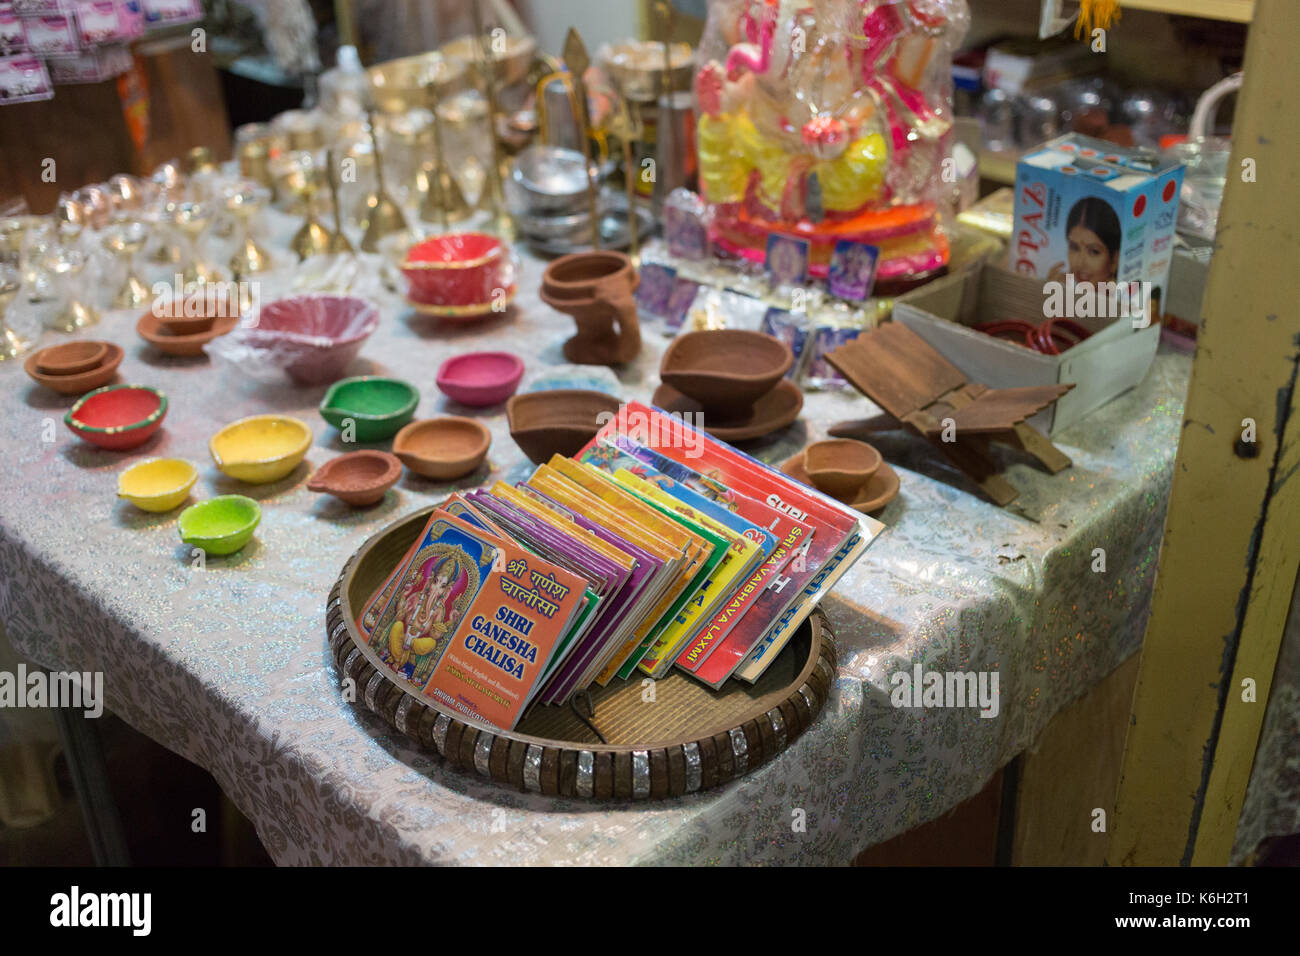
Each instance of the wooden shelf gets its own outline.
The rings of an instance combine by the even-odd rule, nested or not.
[[[1161,13],[1225,21],[1248,23],[1253,19],[1254,0],[1120,0],[1121,12],[1128,10],[1142,10]]]

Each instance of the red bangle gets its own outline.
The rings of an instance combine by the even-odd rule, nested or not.
[[[1057,355],[1091,336],[1091,332],[1080,324],[1069,319],[1057,318],[1047,320],[1036,328],[1034,335],[1034,347],[1045,354]]]
[[[1002,340],[1015,342],[1021,345],[1027,345],[1030,336],[1036,328],[1026,321],[1018,320],[1005,320],[981,324],[971,327],[975,330]],[[1032,344],[1027,346],[1033,348]]]

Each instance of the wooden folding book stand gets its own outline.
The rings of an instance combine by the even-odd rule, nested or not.
[[[978,485],[991,500],[1003,507],[1018,496],[1018,492],[1001,474],[988,449],[989,442],[998,441],[1026,451],[1054,474],[1070,466],[1071,460],[1025,420],[1073,388],[1073,384],[997,389],[966,382],[964,375],[908,327],[890,321],[827,354],[826,359],[861,392],[886,411],[882,415],[838,424],[830,429],[831,436],[858,438],[873,432],[905,426],[925,438]]]

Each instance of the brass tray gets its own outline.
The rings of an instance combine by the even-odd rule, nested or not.
[[[808,728],[821,710],[835,673],[834,638],[819,608],[809,617],[755,686],[731,679],[718,692],[675,670],[656,682],[616,679],[604,688],[592,687],[590,723],[607,739],[604,744],[571,706],[538,706],[512,731],[505,731],[439,708],[433,701],[404,690],[365,642],[354,623],[358,610],[401,559],[424,525],[436,505],[406,516],[372,537],[348,560],[331,591],[326,608],[326,632],[332,656],[342,678],[351,678],[357,690],[356,701],[427,751],[438,753],[452,765],[517,789],[556,796],[617,800],[671,797],[715,787],[751,771],[781,752]]]

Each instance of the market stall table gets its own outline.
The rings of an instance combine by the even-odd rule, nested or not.
[[[479,349],[518,351],[527,366],[522,388],[561,357],[573,323],[536,298],[544,263],[526,256],[513,311],[461,326],[415,315],[392,293],[380,299],[382,322],[351,371],[404,378],[422,389],[417,418],[447,413],[480,416],[495,439],[485,465],[451,486],[406,474],[378,507],[358,511],[305,487],[313,469],[349,449],[316,410],[326,388],[257,384],[199,358],[161,357],[135,335],[136,314],[114,312],[82,336],[109,339],[126,349],[119,380],[159,387],[171,407],[162,430],[142,448],[118,453],[84,445],[58,422],[73,400],[31,383],[18,362],[0,365],[0,390],[7,407],[0,432],[0,620],[20,652],[51,670],[103,671],[108,708],[141,731],[210,771],[280,864],[467,863],[848,863],[860,851],[942,814],[981,789],[1000,766],[1025,749],[1057,711],[1086,692],[1140,646],[1190,365],[1189,357],[1163,349],[1142,385],[1053,438],[1075,465],[1052,477],[1021,458],[1006,459],[1020,498],[1006,510],[982,500],[923,443],[900,432],[878,436],[886,459],[901,466],[902,492],[879,516],[889,527],[823,603],[838,642],[839,672],[831,699],[810,731],[764,767],[719,790],[668,801],[603,804],[514,792],[474,775],[448,769],[343,696],[324,633],[325,599],[344,562],[371,533],[456,489],[523,476],[529,466],[507,432],[504,406],[474,411],[446,400],[434,386],[435,371],[449,355]],[[260,501],[263,517],[253,542],[237,554],[198,561],[176,535],[177,512],[149,515],[115,499],[117,474],[132,462],[160,454],[200,465],[192,500],[239,492]],[[271,485],[246,486],[219,474],[208,455],[208,438],[224,423],[265,411],[301,417],[316,432],[304,466]],[[924,670],[989,672],[999,677],[996,714],[976,708],[902,709],[891,706],[892,674]],[[800,422],[748,451],[778,463],[840,420],[865,417],[877,410],[854,392],[809,392]],[[649,399],[666,339],[651,324],[641,356],[620,374],[623,398]]]

